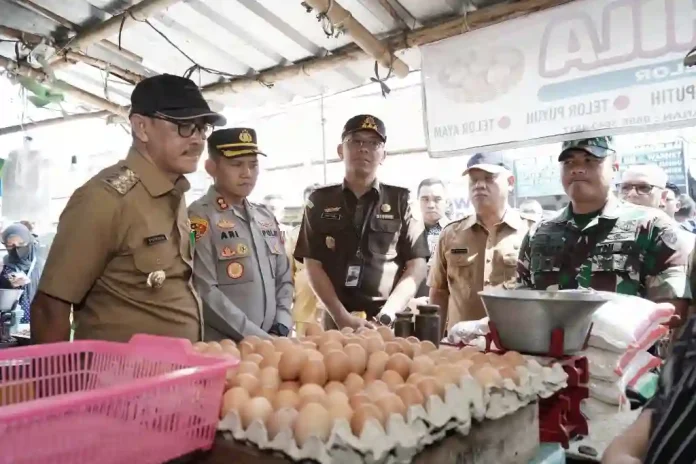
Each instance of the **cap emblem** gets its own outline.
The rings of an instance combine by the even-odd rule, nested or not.
[[[377,125],[373,117],[369,116],[364,119],[364,120],[361,127],[363,129],[378,130]]]
[[[244,143],[251,143],[253,142],[253,138],[251,134],[246,130],[244,130],[240,133],[239,138],[239,140]]]

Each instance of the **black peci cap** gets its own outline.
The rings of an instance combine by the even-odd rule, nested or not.
[[[227,158],[231,158],[249,155],[266,155],[259,150],[257,135],[254,129],[246,128],[231,128],[227,129],[222,129],[214,131],[207,139],[209,153],[214,153]]]
[[[468,160],[466,169],[462,175],[467,175],[471,169],[479,169],[492,174],[499,174],[505,172],[512,174],[511,170],[505,163],[502,155],[498,153],[477,153]]]
[[[131,114],[154,115],[160,115],[175,120],[185,120],[197,118],[205,118],[208,123],[215,126],[225,126],[226,118],[220,114],[212,111],[198,87],[192,80],[179,76],[167,74],[162,74],[144,79],[137,84],[131,95]]]
[[[367,115],[358,115],[349,119],[344,126],[341,137],[343,138],[352,133],[360,131],[372,131],[376,133],[386,142],[387,137],[386,134],[386,128],[384,122],[375,116]]]

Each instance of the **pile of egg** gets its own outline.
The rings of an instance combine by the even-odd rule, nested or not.
[[[406,417],[409,406],[424,405],[429,397],[435,395],[444,400],[446,385],[458,384],[462,376],[469,374],[483,387],[500,387],[507,378],[519,385],[518,367],[526,364],[525,358],[515,351],[501,355],[481,353],[474,349],[437,348],[429,341],[422,342],[414,337],[398,338],[386,327],[361,330],[355,333],[351,329],[323,331],[319,326],[312,326],[301,339],[275,338],[266,341],[251,335],[237,344],[229,340],[197,344],[194,349],[207,355],[235,357],[242,360],[237,368],[229,372],[221,412],[223,418],[231,411],[237,412],[244,430],[255,420],[264,423],[270,441],[283,429],[291,429],[298,447],[302,447],[312,435],[326,442],[337,419],[346,419],[355,437],[360,437],[366,421],[372,421],[384,428],[392,415],[397,414]]]

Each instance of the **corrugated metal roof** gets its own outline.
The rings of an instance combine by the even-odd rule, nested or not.
[[[327,37],[316,17],[316,12],[308,12],[299,1],[277,0],[184,0],[149,18],[149,23],[200,65],[234,75],[251,75],[269,68],[323,55],[351,42],[350,36]],[[0,24],[39,35],[52,37],[58,44],[63,43],[78,31],[102,22],[139,2],[122,0],[0,0]],[[273,106],[323,94],[330,94],[365,84],[374,76],[373,61],[365,60],[307,76],[301,76],[276,84],[270,89],[260,84],[257,89],[240,93],[228,93],[214,99],[228,107],[241,109]],[[90,46],[84,53],[145,76],[160,73],[182,74],[193,64],[147,23],[138,21],[107,40],[132,53],[123,56],[101,43]],[[415,28],[427,21],[460,13],[475,4],[480,6],[501,2],[493,0],[340,0],[341,5],[375,35],[390,33],[406,28]],[[81,63],[62,68],[56,72],[57,78],[122,105],[128,104],[132,86],[112,76],[105,86],[106,72]],[[409,50],[398,54],[413,70],[420,67],[420,56],[417,50]],[[218,81],[221,77],[201,70],[191,76],[202,86]],[[15,59],[14,43],[0,43],[0,55]],[[137,20],[127,17],[126,22]]]

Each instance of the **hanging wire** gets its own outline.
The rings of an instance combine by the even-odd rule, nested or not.
[[[386,82],[392,75],[393,71],[393,55],[390,53],[391,60],[389,69],[387,75],[383,78],[380,77],[379,70],[379,63],[376,59],[374,66],[375,77],[371,77],[370,81],[374,83],[378,83],[380,86],[382,95],[385,99],[391,91]]]
[[[338,37],[342,34],[343,30],[340,24],[334,25],[328,16],[334,5],[334,0],[329,0],[328,5],[326,11],[320,12],[316,16],[316,18],[319,22],[327,38],[334,38]],[[301,5],[306,9],[307,13],[311,13],[314,8],[306,2],[301,2]]]

